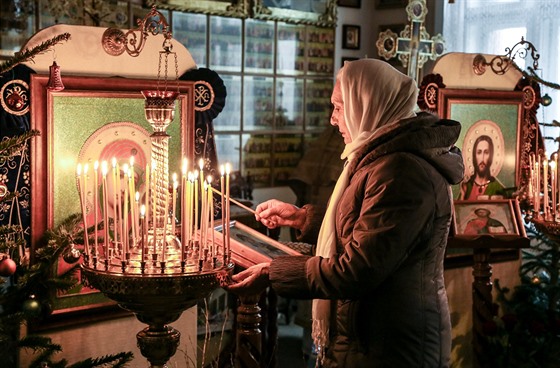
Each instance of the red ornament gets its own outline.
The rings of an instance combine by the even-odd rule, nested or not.
[[[4,257],[0,262],[0,276],[4,277],[8,277],[13,275],[15,273],[17,266],[15,262],[11,259],[7,257]]]

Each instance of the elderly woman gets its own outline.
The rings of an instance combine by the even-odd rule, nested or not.
[[[313,299],[313,338],[318,351],[318,363],[325,367],[448,367],[451,344],[449,311],[443,275],[443,261],[452,213],[450,185],[461,182],[464,169],[460,152],[454,145],[460,133],[460,123],[425,113],[415,113],[418,90],[413,80],[381,60],[363,59],[344,64],[338,74],[331,100],[334,107],[330,123],[337,126],[345,141],[345,148],[340,158],[347,161],[334,189],[324,216],[312,206],[297,207],[274,199],[257,206],[256,218],[268,227],[289,226],[297,228],[300,240],[316,244],[315,256],[292,256],[275,258],[272,262],[256,265],[235,275],[229,289],[237,293],[258,293],[270,285],[281,297]]]

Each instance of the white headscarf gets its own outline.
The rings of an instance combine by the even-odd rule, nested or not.
[[[384,61],[372,59],[362,59],[346,63],[337,74],[337,83],[340,84],[344,109],[344,118],[352,141],[346,145],[341,157],[347,160],[331,196],[328,206],[319,234],[316,255],[326,258],[332,257],[336,252],[336,209],[341,197],[349,182],[349,163],[358,149],[387,130],[392,129],[392,125],[403,119],[414,117],[418,91],[415,81],[409,77],[401,73]],[[315,299],[313,303],[312,312],[313,323],[312,328],[312,335],[318,354],[318,363],[324,359],[324,347],[328,346],[329,327],[331,308],[331,300]]]

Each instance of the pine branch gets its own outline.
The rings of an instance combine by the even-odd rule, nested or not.
[[[52,38],[32,48],[31,50],[27,49],[23,51],[18,53],[13,57],[0,65],[0,75],[10,70],[19,64],[33,59],[37,55],[45,52],[55,45],[64,41],[67,41],[70,37],[70,33],[63,33]]]
[[[81,362],[76,363],[69,366],[68,368],[80,368],[97,367],[104,366],[108,364],[112,364],[111,367],[115,368],[126,367],[126,363],[128,363],[133,357],[133,353],[131,352],[121,353],[111,355],[107,355],[102,357],[96,358],[89,358]]]
[[[15,155],[23,146],[30,138],[40,135],[40,132],[37,130],[30,130],[19,135],[0,141],[0,165],[4,162],[9,158]]]

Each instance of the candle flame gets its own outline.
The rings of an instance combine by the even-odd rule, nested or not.
[[[133,167],[134,165],[134,160],[135,162],[134,157],[135,156],[131,156],[129,162],[130,162],[130,166]]]
[[[107,175],[108,169],[108,165],[107,161],[103,161],[102,164],[102,175],[105,176]]]
[[[77,164],[76,173],[78,177],[81,175],[82,167],[81,163],[79,163]]]
[[[117,161],[116,157],[113,157],[112,160],[112,166],[115,170],[117,163]]]
[[[204,161],[202,158],[199,160],[199,164],[200,170],[203,170],[204,165]]]
[[[231,165],[228,163],[226,163],[225,168],[226,174],[229,175],[231,171]]]
[[[138,191],[136,191],[135,196],[135,201],[138,202],[139,202],[140,194]]]
[[[94,164],[94,170],[97,171],[99,167],[99,161],[95,161]]]
[[[144,218],[146,213],[146,207],[143,203],[143,205],[141,205],[140,210],[140,214],[141,218]]]
[[[220,166],[220,170],[221,176],[224,176],[225,172],[225,168],[223,164],[221,165]]]
[[[187,158],[183,158],[182,173],[184,175],[188,174],[187,173],[188,167],[188,160]]]
[[[89,167],[90,166],[86,163],[83,168],[84,175],[87,175]]]

